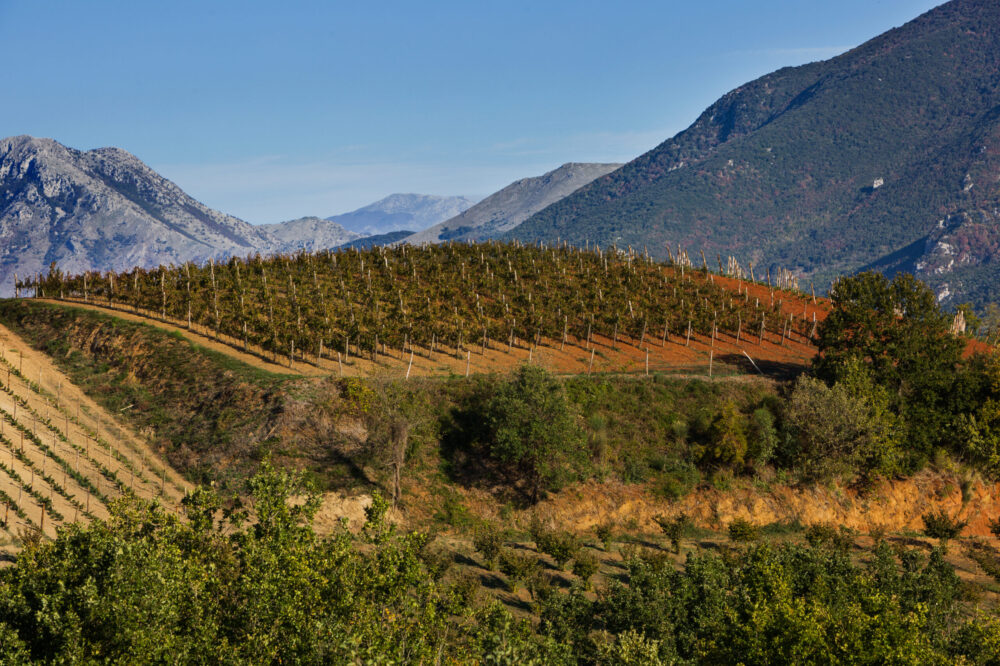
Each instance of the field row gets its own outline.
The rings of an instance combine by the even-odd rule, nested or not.
[[[68,523],[108,517],[108,503],[125,494],[157,499],[169,506],[177,506],[187,489],[183,480],[152,454],[139,438],[131,434],[66,379],[45,357],[30,349],[4,328],[0,327],[0,526],[10,538],[26,530],[40,530],[45,536],[54,537],[57,527]]]
[[[347,367],[359,359],[373,363],[421,357],[431,360],[452,355],[472,371],[472,356],[519,350],[531,355],[537,346],[564,351],[571,346],[592,356],[599,371],[617,370],[621,363],[599,358],[605,347],[616,353],[621,345],[642,351],[643,366],[625,371],[644,370],[647,347],[654,365],[659,359],[651,349],[679,341],[729,338],[739,346],[771,340],[788,349],[793,341],[808,347],[824,310],[802,293],[744,277],[744,270],[731,259],[724,275],[693,269],[685,263],[661,264],[633,251],[488,244],[344,251],[232,260],[219,264],[171,266],[153,270],[67,276],[57,270],[21,285],[38,297],[79,302],[131,312],[216,338],[231,346],[289,365],[304,362],[349,374]],[[590,358],[574,364],[574,371],[591,370]],[[665,358],[666,363],[686,360],[684,352]]]

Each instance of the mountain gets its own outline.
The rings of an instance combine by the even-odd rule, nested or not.
[[[448,240],[477,241],[495,237],[517,226],[534,213],[563,198],[595,179],[619,168],[620,164],[567,163],[556,169],[540,176],[518,180],[457,215],[408,238],[407,242],[412,244],[441,242]]]
[[[278,241],[277,250],[283,252],[292,252],[302,249],[313,251],[334,248],[362,237],[361,234],[348,230],[335,222],[316,217],[305,217],[280,223],[260,225],[259,227],[267,232]]]
[[[351,248],[365,249],[377,246],[390,246],[414,234],[412,230],[402,230],[375,235],[362,237],[344,244],[339,247],[342,249],[353,249]]]
[[[949,302],[999,300],[1000,290],[1000,4],[992,0],[952,0],[831,60],[780,70],[735,89],[713,104],[687,129],[614,172],[600,178],[528,219],[509,235],[521,239],[645,246],[656,256],[666,257],[666,243],[754,261],[759,267],[781,265],[822,285],[839,275],[871,266],[886,271],[913,270]]]
[[[22,276],[46,271],[53,260],[65,271],[124,269],[137,265],[150,266],[265,251],[274,245],[274,239],[265,231],[236,218],[213,210],[186,195],[179,187],[156,173],[132,154],[117,148],[102,148],[83,152],[69,148],[51,139],[18,136],[0,140],[0,296],[13,294],[14,272]]]
[[[351,212],[326,218],[351,231],[366,235],[373,235],[412,229],[424,229],[456,215],[476,204],[476,200],[461,196],[448,197],[416,194],[393,194],[385,198]]]

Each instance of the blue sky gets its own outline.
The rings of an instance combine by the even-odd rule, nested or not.
[[[0,135],[28,134],[51,137],[80,150],[111,145],[128,149],[204,203],[255,223],[346,212],[393,192],[486,195],[520,177],[536,175],[568,161],[627,161],[688,126],[704,108],[731,88],[780,67],[828,58],[909,20],[940,3],[918,0],[764,1],[638,2],[545,1],[463,2],[198,1],[0,0],[0,39],[4,61],[0,69]]]

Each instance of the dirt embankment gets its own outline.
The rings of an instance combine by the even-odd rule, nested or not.
[[[991,536],[989,522],[1000,516],[1000,484],[980,480],[968,481],[955,474],[925,471],[905,480],[888,480],[863,491],[838,485],[804,487],[773,484],[768,487],[735,487],[729,490],[702,489],[675,501],[664,499],[644,484],[601,483],[589,482],[568,489],[545,500],[532,510],[515,513],[515,520],[526,525],[534,512],[569,529],[584,533],[600,523],[610,522],[623,531],[660,532],[655,517],[685,512],[700,526],[720,530],[739,517],[762,526],[775,523],[797,523],[804,525],[827,523],[845,526],[863,533],[881,530],[888,532],[923,530],[922,514],[940,511],[968,523],[962,534],[966,536]],[[464,493],[466,502],[474,512],[495,519],[500,518],[497,502],[485,492],[472,490]]]

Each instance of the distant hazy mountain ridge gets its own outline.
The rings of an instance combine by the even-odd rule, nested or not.
[[[406,230],[417,230],[424,229],[457,215],[475,204],[475,200],[462,196],[439,196],[416,194],[393,194],[385,198],[351,212],[326,218],[341,225],[346,229],[363,235],[375,235]]]
[[[912,270],[933,285],[942,299],[1000,300],[1000,76],[1000,4],[993,0],[953,0],[836,58],[799,67],[784,68],[731,91],[706,110],[691,127],[616,171],[600,178],[533,216],[510,234],[517,238],[645,245],[658,256],[666,258],[666,243],[787,267],[821,282],[870,265],[887,271]]]
[[[570,194],[595,179],[622,166],[617,164],[568,163],[540,176],[518,180],[457,215],[406,239],[407,243],[436,243],[449,240],[478,241],[496,237],[520,224],[531,215]]]
[[[335,222],[316,217],[304,217],[299,219],[273,224],[260,225],[260,228],[268,232],[278,241],[278,245],[275,249],[282,252],[292,252],[302,249],[309,251],[314,251],[334,248],[362,237],[362,234],[347,230]]]

